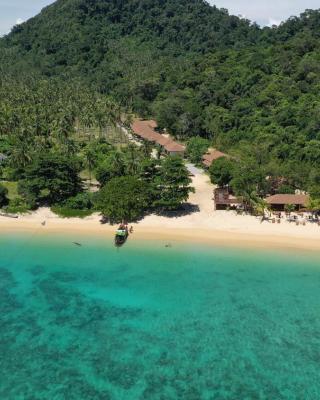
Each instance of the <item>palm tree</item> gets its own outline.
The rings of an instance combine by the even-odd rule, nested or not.
[[[152,152],[152,147],[153,147],[151,143],[147,141],[144,141],[141,147],[142,153],[144,157],[149,158]]]
[[[124,154],[125,154],[125,161],[126,165],[127,173],[131,175],[136,175],[138,172],[140,161],[139,153],[136,148],[133,144],[129,144]]]
[[[14,144],[12,148],[12,152],[11,156],[10,161],[11,162],[13,167],[24,167],[30,162],[32,158],[31,153],[32,152],[31,147],[27,140],[25,138],[21,138],[15,137],[14,140]]]
[[[263,199],[259,198],[258,197],[254,203],[253,207],[255,212],[259,215],[261,215],[264,219],[265,215],[265,212],[270,210],[270,205]]]
[[[161,157],[163,153],[163,149],[161,145],[157,144],[156,147],[157,157],[158,161]]]
[[[92,169],[94,168],[95,164],[96,155],[94,151],[91,147],[88,146],[85,151],[85,156],[86,162],[89,172],[89,177],[90,185],[91,187],[92,175]]]
[[[286,204],[284,208],[286,213],[288,213],[289,217],[291,213],[295,211],[296,208],[295,205],[291,204]]]
[[[237,195],[242,198],[244,206],[245,211],[248,212],[252,212],[252,210],[254,210],[256,205],[258,201],[258,197],[256,192],[238,191]]]
[[[314,215],[318,214],[320,211],[320,199],[318,198],[312,198],[310,197],[307,207],[312,213]]]
[[[120,174],[124,173],[124,165],[123,154],[119,151],[114,151],[109,153],[111,154],[108,156],[114,168],[115,169],[119,171],[119,175],[122,175]]]

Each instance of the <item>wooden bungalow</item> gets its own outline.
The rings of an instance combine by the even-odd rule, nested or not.
[[[232,194],[231,189],[227,187],[225,188],[216,188],[214,191],[214,202],[215,210],[224,210],[228,208],[236,208],[243,205],[243,203],[242,199],[238,198]]]
[[[264,200],[269,204],[271,209],[277,211],[285,211],[285,209],[287,205],[294,205],[297,212],[298,211],[307,207],[309,201],[309,197],[308,195],[298,194],[275,194],[275,195],[268,197]]]

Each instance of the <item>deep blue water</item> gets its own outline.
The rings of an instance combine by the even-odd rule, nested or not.
[[[267,252],[249,251],[174,244],[173,248],[165,248],[163,244],[127,244],[118,251],[107,241],[90,238],[16,236],[0,236],[0,399],[11,400],[75,399],[132,400],[169,400],[173,399],[194,400],[248,400],[261,399],[320,400],[320,256],[295,253],[287,254],[271,250]],[[78,247],[72,244],[73,240],[81,241],[84,246]]]

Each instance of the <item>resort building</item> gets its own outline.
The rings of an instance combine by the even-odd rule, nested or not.
[[[184,156],[185,150],[185,146],[182,145],[176,142],[171,140],[171,141],[165,144],[164,147],[165,151],[169,154],[173,155],[177,155]]]
[[[131,125],[131,129],[134,135],[140,139],[155,143],[157,143],[156,142],[158,138],[159,133],[155,131],[156,123],[156,122],[151,120],[149,121],[144,121],[136,119]]]
[[[268,204],[269,204],[271,209],[277,211],[285,211],[286,206],[290,205],[294,205],[296,210],[298,211],[302,209],[307,207],[309,201],[309,197],[308,195],[298,194],[276,194],[265,199]]]
[[[232,194],[230,188],[226,187],[224,188],[216,188],[214,191],[214,204],[215,210],[224,210],[230,208],[235,208],[239,207],[243,205],[243,201]]]
[[[230,158],[230,156],[218,150],[214,149],[209,149],[207,153],[203,156],[202,162],[205,167],[209,168],[212,164],[215,161],[220,158],[225,157]]]
[[[134,135],[139,139],[146,140],[155,144],[159,145],[163,148],[166,153],[173,155],[177,155],[184,156],[185,151],[185,147],[168,136],[163,135],[156,131],[157,125],[156,121],[152,120],[143,120],[135,119],[131,125],[131,129]]]

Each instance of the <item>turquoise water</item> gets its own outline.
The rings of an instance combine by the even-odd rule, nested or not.
[[[10,400],[43,399],[163,400],[180,399],[187,400],[320,399],[320,272],[319,257],[270,251],[265,253],[184,245],[175,245],[171,248],[149,243],[140,245],[129,243],[119,250],[94,238],[76,239],[84,244],[81,248],[72,244],[73,238],[29,238],[22,236],[0,237],[0,399]]]

